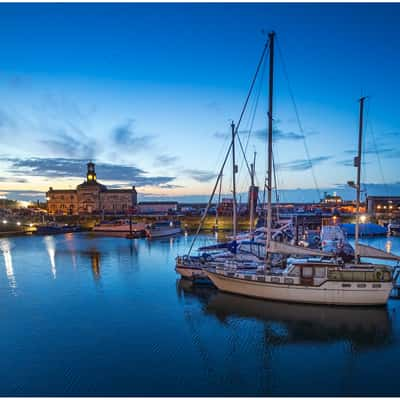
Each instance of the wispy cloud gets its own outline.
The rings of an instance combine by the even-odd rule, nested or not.
[[[184,169],[183,172],[185,174],[191,178],[199,182],[207,182],[213,179],[218,175],[214,173],[209,171],[194,169]]]
[[[58,133],[55,134],[53,139],[42,140],[41,142],[55,155],[80,157],[82,158],[89,159],[94,158],[95,154],[95,146],[89,144],[90,142],[89,140],[85,141],[82,135],[80,139],[77,139],[68,133],[64,129],[60,129]]]
[[[158,166],[161,164],[161,166],[169,166],[175,164],[179,159],[179,157],[170,155],[163,154],[165,155],[158,155],[160,156],[156,157],[155,162],[154,164]]]
[[[7,161],[11,164],[7,171],[17,176],[20,175],[37,176],[49,178],[62,178],[67,177],[82,178],[85,176],[87,160],[81,159],[53,158],[14,158],[4,157],[0,160]],[[135,166],[103,163],[96,163],[97,176],[100,180],[119,181],[125,182],[139,186],[143,186],[168,184],[173,181],[176,177],[164,176],[149,176],[147,172]]]
[[[371,146],[370,146],[363,150],[363,154],[366,155],[371,155],[369,154],[377,155],[380,157],[390,159],[396,158],[400,158],[400,150],[396,148],[391,147],[371,148]],[[356,154],[356,150],[345,150],[344,152],[345,154],[349,154],[355,156]]]
[[[123,124],[115,128],[113,132],[113,138],[116,145],[123,147],[129,147],[130,150],[140,150],[149,147],[155,137],[152,135],[137,135],[134,129],[134,120],[130,119]]]
[[[309,159],[301,159],[295,160],[288,162],[277,164],[277,168],[282,170],[301,171],[309,170],[310,169],[314,166],[322,163],[328,160],[332,159],[332,156],[320,156],[322,157],[317,157]]]

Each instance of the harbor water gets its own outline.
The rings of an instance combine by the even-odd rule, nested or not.
[[[397,373],[400,357],[400,300],[391,299],[386,307],[360,308],[312,306],[262,301],[221,293],[211,287],[180,280],[174,270],[174,258],[188,249],[191,238],[186,236],[156,240],[97,237],[85,232],[53,236],[0,238],[0,355],[0,396],[61,395],[355,395],[400,395],[400,384]],[[400,238],[378,238],[366,242],[400,254]]]

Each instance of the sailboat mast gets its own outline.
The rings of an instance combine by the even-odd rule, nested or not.
[[[254,215],[257,202],[255,198],[255,184],[254,180],[255,174],[255,170],[256,152],[254,152],[254,157],[253,162],[251,165],[251,187],[249,195],[250,195],[250,199],[248,203],[250,207],[250,233],[253,234],[254,228]]]
[[[362,146],[363,122],[364,104],[366,97],[361,97],[359,101],[360,102],[359,119],[358,151],[357,156],[355,159],[355,163],[354,163],[357,168],[356,197],[356,215],[355,238],[355,260],[357,264],[359,261],[359,234],[360,212],[360,208],[361,186],[361,168]]]
[[[235,126],[234,122],[231,123],[232,139],[232,170],[233,174],[232,176],[233,182],[232,180],[233,196],[233,241],[236,242],[237,232],[237,211],[236,190],[236,174],[237,170],[235,156]]]
[[[266,249],[268,253],[268,251],[271,240],[272,226],[272,149],[273,127],[273,84],[274,62],[274,44],[275,32],[269,32],[269,79],[268,114],[268,168],[267,187],[268,195],[267,199],[268,203],[267,210],[267,228]]]

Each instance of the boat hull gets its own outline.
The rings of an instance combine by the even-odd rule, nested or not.
[[[357,282],[352,282],[354,289],[346,289],[342,287],[342,281],[327,281],[320,286],[310,286],[278,284],[248,280],[241,278],[231,277],[208,270],[205,271],[209,278],[219,290],[226,292],[263,299],[287,302],[317,304],[352,306],[371,306],[386,305],[391,291],[393,287],[392,282],[380,282],[380,289],[372,288],[373,283],[368,283],[366,288],[357,288]]]
[[[146,230],[146,233],[147,237],[152,238],[157,238],[161,237],[170,236],[182,233],[182,229],[180,228],[168,228],[170,229],[154,230],[149,230],[151,229]]]
[[[181,266],[177,265],[175,269],[177,273],[181,275],[181,277],[192,280],[203,279],[208,279],[207,275],[204,270],[198,267],[191,267]]]

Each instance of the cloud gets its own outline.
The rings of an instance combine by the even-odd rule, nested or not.
[[[275,126],[273,130],[273,138],[274,142],[281,141],[297,141],[302,140],[306,137],[304,134],[291,131],[285,131]],[[267,128],[259,129],[252,130],[251,134],[257,139],[265,142],[267,139]],[[231,136],[231,133],[225,132],[220,132],[218,131],[213,134],[213,136],[218,139],[223,139],[225,140]],[[249,135],[249,130],[240,130],[238,135]],[[317,131],[308,131],[307,135],[314,135],[318,133]],[[277,125],[277,122],[274,123]]]
[[[54,154],[65,156],[73,156],[88,159],[94,158],[95,153],[94,150],[95,146],[91,145],[87,142],[82,137],[78,140],[61,128],[57,134],[56,132],[54,139],[49,139],[40,141]]]
[[[227,132],[223,132],[217,131],[218,132],[214,132],[213,137],[217,139],[220,139],[225,140],[229,137],[231,137],[231,134]]]
[[[115,128],[113,132],[113,138],[116,145],[123,147],[128,147],[133,150],[140,150],[149,147],[155,136],[145,135],[139,136],[135,133],[133,125],[134,125],[134,120],[130,119],[123,124]]]
[[[1,177],[0,178],[0,182],[11,183],[27,183],[28,181],[27,179],[23,178],[7,177],[9,178]]]
[[[217,174],[214,173],[209,171],[193,169],[185,169],[184,168],[183,173],[187,175],[193,179],[199,182],[207,182],[211,180],[212,179],[216,178]]]
[[[388,159],[399,158],[400,158],[400,150],[396,148],[390,147],[385,147],[379,148],[367,148],[363,151],[363,155],[367,155],[372,154],[377,155],[380,157]],[[356,156],[356,150],[345,150],[344,153]]]
[[[53,158],[10,158],[4,157],[0,160],[7,161],[12,165],[7,171],[17,176],[20,175],[37,176],[51,178],[64,178],[68,177],[81,178],[85,177],[87,160],[81,159]],[[97,175],[100,180],[120,181],[139,186],[157,185],[167,184],[174,180],[176,177],[164,176],[149,176],[147,172],[135,166],[103,163],[96,163],[96,169]]]
[[[38,200],[43,201],[45,197],[45,192],[38,191],[32,190],[1,190],[0,193],[1,195],[6,197],[6,198],[14,200],[27,201],[34,201]]]
[[[323,162],[331,159],[333,157],[329,156],[320,156],[322,157],[317,157],[309,159],[303,159],[295,160],[288,162],[277,164],[277,168],[281,170],[302,171],[308,170],[312,168],[314,166]]]
[[[273,141],[275,142],[284,140],[289,141],[294,141],[303,140],[305,136],[302,134],[291,131],[287,131],[287,132],[284,131],[279,128],[274,128],[273,131]],[[261,140],[266,141],[267,139],[267,133],[266,129],[259,129],[254,131],[254,133],[255,137]]]
[[[181,185],[171,184],[161,184],[159,187],[163,189],[172,189],[179,188],[183,188],[185,187]]]
[[[155,165],[162,164],[162,166],[168,166],[173,164],[178,161],[179,157],[175,156],[167,155],[159,155],[157,158],[156,156]]]

